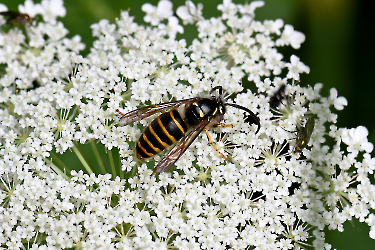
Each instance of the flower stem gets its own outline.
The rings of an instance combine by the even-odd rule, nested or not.
[[[112,151],[110,150],[108,151],[110,163],[112,174],[113,176],[117,176],[116,171],[115,165],[113,159]]]
[[[74,143],[74,146],[72,148],[74,152],[77,156],[80,161],[86,170],[88,174],[92,174],[93,172],[88,163],[83,155],[79,146],[77,143]]]
[[[45,160],[55,172],[62,176],[65,179],[69,181],[70,181],[70,179],[65,173],[61,171],[61,169],[57,166],[50,160],[47,158],[45,158]],[[51,156],[53,159],[53,160],[58,162],[61,167],[62,165],[64,169],[68,169],[67,168],[63,162],[58,159],[58,157],[56,157],[51,151]]]
[[[94,153],[96,159],[100,169],[102,173],[103,174],[107,173],[107,170],[106,170],[103,162],[97,147],[97,146],[93,139],[90,143],[91,148]]]

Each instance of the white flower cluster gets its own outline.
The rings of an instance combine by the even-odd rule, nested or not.
[[[375,186],[370,183],[369,177],[375,168],[375,159],[371,158],[372,144],[367,142],[367,128],[345,129],[334,127],[338,115],[331,112],[331,108],[341,109],[347,104],[345,97],[338,97],[334,88],[328,98],[319,94],[322,84],[304,88],[295,84],[302,74],[310,70],[294,54],[287,63],[276,47],[288,45],[298,49],[306,37],[281,20],[256,22],[254,11],[264,3],[257,0],[247,5],[237,5],[228,0],[218,7],[223,16],[207,19],[202,16],[203,5],[195,6],[190,0],[176,12],[184,23],[196,23],[199,36],[188,46],[185,40],[175,40],[177,33],[183,34],[183,28],[173,15],[172,2],[161,0],[157,7],[147,4],[142,7],[151,26],[137,25],[125,10],[114,25],[105,20],[91,26],[97,39],[86,59],[78,54],[83,47],[78,36],[72,39],[65,38],[67,31],[55,18],[66,13],[61,3],[59,12],[52,7],[58,0],[45,0],[34,13],[41,14],[44,19],[21,28],[14,27],[0,34],[0,63],[5,66],[1,73],[0,86],[0,144],[0,202],[0,246],[12,249],[61,249],[74,247],[78,249],[244,249],[294,249],[302,246],[329,250],[331,246],[325,242],[323,228],[343,230],[343,223],[355,217],[371,226],[370,236],[375,238],[375,217],[369,210],[375,208]],[[137,125],[118,126],[116,108],[125,113],[143,105],[186,99],[211,90],[214,86],[221,86],[233,97],[225,100],[248,108],[258,115],[261,125],[259,133],[255,134],[256,127],[245,119],[242,111],[229,107],[223,119],[234,127],[211,129],[217,148],[229,157],[227,162],[208,143],[206,137],[200,136],[177,162],[174,171],[154,176],[149,166],[160,160],[159,154],[147,163],[136,160],[132,147],[142,132]],[[56,153],[77,152],[78,145],[93,141],[104,145],[108,151],[118,149],[123,171],[120,176],[95,174],[85,165],[87,175],[82,171],[65,172],[56,167]],[[296,137],[303,136],[310,116],[316,120],[308,146],[296,151]],[[270,106],[270,98],[285,85],[285,98],[275,109]],[[243,90],[242,79],[255,82],[257,93]],[[140,121],[146,126],[153,117]],[[331,148],[326,141],[335,141]]]
[[[24,6],[20,5],[20,10],[33,17],[37,14],[41,14],[46,22],[35,23],[35,25],[26,25],[26,37],[20,29],[12,29],[7,33],[2,33],[0,39],[0,64],[5,65],[0,80],[0,84],[4,89],[0,101],[2,103],[7,102],[9,98],[8,94],[21,90],[32,88],[34,85],[43,85],[56,79],[66,78],[79,57],[77,53],[84,48],[84,44],[80,43],[80,37],[76,36],[71,39],[66,38],[68,31],[61,22],[56,22],[56,17],[65,15],[65,9],[61,0],[55,0],[49,1],[45,0],[40,4],[34,5],[32,1],[26,1]],[[5,25],[5,20],[3,16],[0,16],[0,25]],[[8,9],[3,5],[0,10],[5,11]]]

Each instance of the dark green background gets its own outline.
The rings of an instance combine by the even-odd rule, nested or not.
[[[374,29],[374,16],[371,1],[345,0],[265,0],[266,5],[256,11],[256,20],[282,18],[286,24],[292,24],[296,30],[302,31],[307,37],[300,50],[283,49],[287,56],[283,59],[288,62],[290,53],[293,53],[300,57],[302,62],[310,67],[310,74],[301,76],[301,85],[313,85],[318,82],[324,83],[323,95],[328,96],[330,88],[335,87],[338,91],[339,96],[345,96],[350,104],[342,111],[338,111],[338,127],[345,127],[350,128],[362,125],[368,128],[370,141],[375,144],[375,110],[375,82],[373,77],[375,62],[375,51],[372,38]],[[92,42],[90,25],[98,22],[102,19],[107,19],[113,22],[119,16],[120,10],[130,10],[130,14],[136,17],[135,22],[143,23],[143,13],[141,9],[142,2],[127,0],[65,0],[67,15],[60,19],[70,32],[70,37],[78,33],[87,45],[86,54],[91,46]],[[349,249],[375,250],[375,240],[370,239],[368,235],[369,228],[362,223],[356,221],[345,223],[345,229],[343,233],[327,231],[327,240],[334,248],[342,250]],[[202,1],[205,5],[203,10],[205,17],[218,16],[219,12],[216,7],[221,1],[216,0]],[[24,1],[16,0],[0,0],[11,10],[17,10],[17,6]],[[175,7],[182,5],[184,1],[173,1]],[[186,34],[195,28],[191,26],[184,29]],[[237,3],[246,3],[242,0],[233,1]],[[156,6],[157,1],[148,1]]]

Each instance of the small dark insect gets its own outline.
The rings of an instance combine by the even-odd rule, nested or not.
[[[297,130],[297,134],[295,150],[297,151],[301,151],[302,149],[306,147],[311,137],[314,128],[315,122],[315,118],[313,117],[309,117],[304,127],[302,126]]]
[[[33,23],[33,19],[31,18],[26,14],[21,13],[13,11],[3,11],[5,12],[0,12],[0,16],[1,15],[9,17],[6,24],[11,24],[21,26],[23,26],[29,23]]]
[[[136,155],[138,159],[147,159],[163,151],[168,147],[174,144],[175,145],[163,158],[154,169],[154,173],[160,173],[165,171],[169,168],[182,156],[185,151],[203,130],[205,131],[209,142],[226,160],[226,158],[214,145],[208,133],[208,129],[212,127],[224,126],[232,126],[220,123],[226,111],[226,106],[231,106],[242,110],[246,112],[251,116],[258,127],[256,133],[260,130],[260,122],[257,116],[253,112],[246,108],[236,104],[224,102],[223,94],[223,90],[221,86],[217,86],[210,91],[211,97],[207,98],[201,97],[196,97],[178,101],[146,106],[132,111],[126,114],[122,114],[119,110],[116,111],[122,115],[119,121],[119,125],[124,126],[143,119],[158,113],[162,113],[149,124],[140,137],[136,146]],[[220,95],[217,95],[217,89]]]
[[[282,85],[281,85],[279,89],[275,92],[275,94],[271,96],[270,101],[270,107],[275,110],[277,109],[277,108],[284,99],[286,99],[285,88],[286,90],[286,85],[284,84]]]
[[[306,126],[303,126],[297,127],[297,136],[296,140],[295,151],[300,151],[307,146],[308,143],[310,139],[314,128],[315,122],[315,118],[313,117],[309,117],[305,125]],[[278,109],[280,104],[286,99],[286,103],[283,104],[287,106],[291,106],[290,102],[290,97],[285,94],[286,86],[285,84],[284,84],[280,86],[280,87],[270,99],[270,108],[277,112]]]

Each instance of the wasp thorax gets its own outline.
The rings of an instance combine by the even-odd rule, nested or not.
[[[208,99],[204,99],[193,103],[186,108],[186,121],[189,125],[193,125],[198,124],[201,120],[206,119],[212,116],[214,116],[219,112],[220,114],[220,110],[223,110],[223,108],[220,108],[219,104],[216,100]]]

